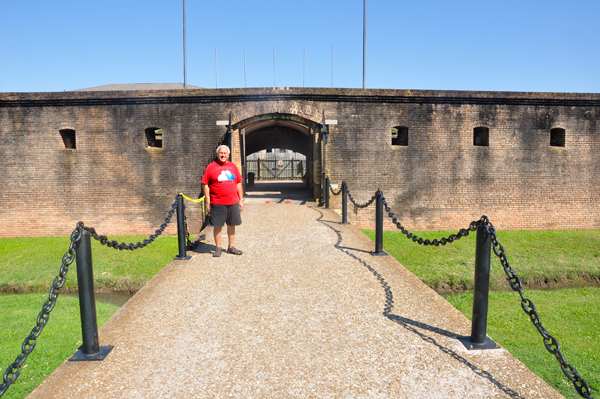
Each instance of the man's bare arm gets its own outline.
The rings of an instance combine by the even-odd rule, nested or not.
[[[240,199],[239,203],[240,211],[243,211],[244,209],[244,198],[242,182],[237,184],[237,188],[238,198]]]
[[[203,190],[205,198],[205,202],[206,210],[207,213],[210,213],[210,190],[208,185],[204,185]]]

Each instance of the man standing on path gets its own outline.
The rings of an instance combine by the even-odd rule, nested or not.
[[[213,257],[220,257],[222,253],[221,240],[221,233],[224,224],[227,224],[228,246],[228,253],[241,256],[242,252],[234,247],[235,235],[235,226],[242,224],[241,216],[241,212],[244,208],[244,203],[242,183],[242,177],[236,165],[229,161],[230,149],[225,145],[221,145],[216,150],[217,156],[217,160],[208,165],[203,176],[201,181],[204,185],[204,192],[207,212],[211,213],[211,223],[214,227],[213,231],[216,248]]]

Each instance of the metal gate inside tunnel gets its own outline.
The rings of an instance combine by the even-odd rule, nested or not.
[[[246,159],[248,181],[272,180],[306,180],[306,159],[294,159],[298,153],[273,153],[277,156],[273,159],[265,159],[261,157],[257,159]],[[292,157],[290,160],[288,156]]]
[[[304,181],[311,196],[315,197],[315,181],[319,185],[320,177],[316,174],[320,168],[320,145],[319,134],[321,130],[321,124],[297,115],[276,113],[259,115],[239,122],[233,126],[234,130],[239,132],[239,145],[241,165],[246,184],[251,184],[255,181],[291,180]]]

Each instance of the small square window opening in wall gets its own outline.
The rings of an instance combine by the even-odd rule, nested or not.
[[[550,134],[550,145],[552,146],[565,147],[565,129],[559,128],[552,128]]]
[[[66,149],[76,149],[76,141],[75,130],[69,129],[63,129],[59,130],[64,145]]]
[[[397,126],[392,128],[392,132],[391,134],[392,138],[391,142],[393,146],[408,146],[408,128],[403,126]]]
[[[485,127],[475,127],[473,133],[473,145],[476,146],[489,146],[489,128]]]
[[[146,136],[148,147],[153,148],[162,148],[163,146],[162,134],[163,132],[161,128],[154,127],[150,127],[150,128],[145,129]]]

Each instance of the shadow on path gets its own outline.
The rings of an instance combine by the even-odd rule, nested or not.
[[[315,220],[326,226],[335,232],[337,236],[337,240],[334,247],[357,261],[370,271],[379,282],[385,293],[385,304],[382,315],[418,336],[424,341],[436,346],[439,350],[452,357],[471,369],[475,374],[487,379],[510,397],[526,399],[518,393],[494,378],[491,374],[472,363],[451,349],[441,344],[433,338],[425,334],[419,330],[423,330],[453,339],[457,339],[458,335],[449,331],[397,315],[391,313],[394,305],[394,296],[391,288],[383,276],[367,262],[349,251],[354,251],[367,252],[367,251],[341,246],[343,238],[341,232],[331,225],[340,223],[323,219],[325,214],[316,208],[312,208],[321,215]]]

